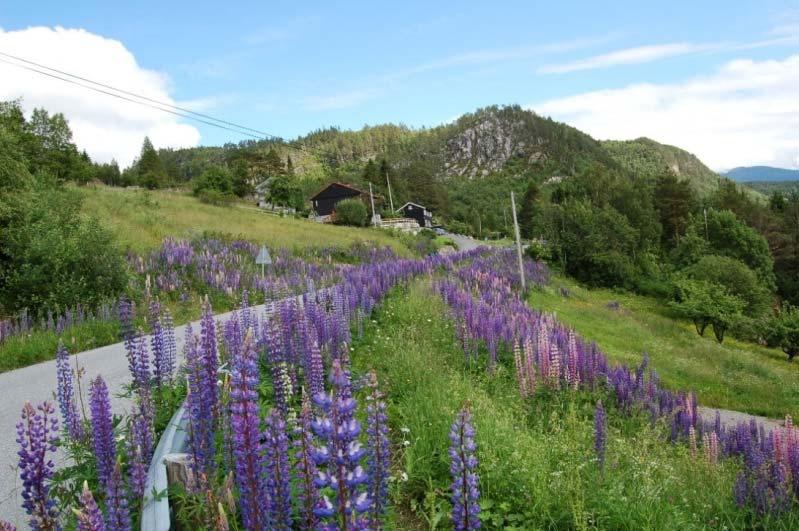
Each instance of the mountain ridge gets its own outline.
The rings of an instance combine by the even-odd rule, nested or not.
[[[799,180],[799,169],[789,169],[763,165],[753,166],[737,167],[723,173],[725,176],[737,182],[769,182],[792,181]]]

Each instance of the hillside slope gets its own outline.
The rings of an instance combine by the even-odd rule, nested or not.
[[[216,232],[229,234],[276,247],[296,248],[313,246],[324,247],[334,245],[346,246],[357,241],[371,241],[390,246],[400,255],[406,255],[410,252],[400,241],[384,231],[368,228],[343,227],[317,223],[302,219],[275,216],[245,205],[222,207],[205,204],[189,194],[165,191],[151,192],[98,186],[79,188],[84,195],[83,213],[97,217],[114,232],[123,247],[140,253],[158,247],[165,237],[186,238],[206,232]]]
[[[643,137],[634,140],[626,141],[603,141],[601,144],[619,164],[639,178],[654,179],[665,172],[670,171],[682,180],[687,180],[699,194],[707,194],[718,188],[721,177],[705,165],[694,155],[684,150],[674,146],[659,143],[648,138]]]

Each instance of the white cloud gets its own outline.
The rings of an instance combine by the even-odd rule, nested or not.
[[[138,154],[144,136],[149,136],[156,147],[183,147],[197,145],[201,135],[195,127],[180,122],[176,116],[165,113],[0,62],[0,100],[22,98],[22,106],[28,113],[35,107],[42,107],[51,112],[62,112],[69,121],[78,147],[87,151],[95,161],[110,161],[113,157],[123,166],[129,165]],[[142,68],[133,55],[121,42],[96,35],[81,29],[33,27],[16,31],[0,31],[0,51],[166,103],[176,104],[169,95],[168,79],[160,73]]]
[[[729,62],[710,75],[671,84],[637,84],[618,89],[596,91],[541,102],[528,107],[538,112],[569,123],[600,139],[631,139],[642,136],[684,148],[694,153],[712,168],[722,170],[742,165],[763,164],[799,168],[799,54],[782,60],[751,61],[742,59]]]
[[[678,43],[669,43],[657,45],[649,45],[624,49],[571,62],[556,64],[546,65],[538,69],[538,73],[545,74],[559,74],[577,71],[604,68],[621,65],[637,64],[649,62],[669,57],[691,54],[716,49],[720,45],[710,44]]]

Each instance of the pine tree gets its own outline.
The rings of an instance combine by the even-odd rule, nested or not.
[[[539,196],[539,189],[536,181],[531,181],[528,186],[526,191],[522,199],[519,215],[519,219],[520,231],[525,238],[531,238],[535,237],[535,220],[537,209],[537,203]]]
[[[166,174],[161,160],[158,154],[149,138],[145,136],[140,156],[136,164],[136,170],[140,184],[150,189],[154,189],[162,187],[165,183],[166,179]]]

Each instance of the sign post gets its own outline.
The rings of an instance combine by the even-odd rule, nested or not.
[[[262,273],[262,277],[266,276],[265,275],[265,265],[272,265],[272,259],[269,252],[268,248],[264,245],[262,246],[256,259],[256,264],[261,264]]]

